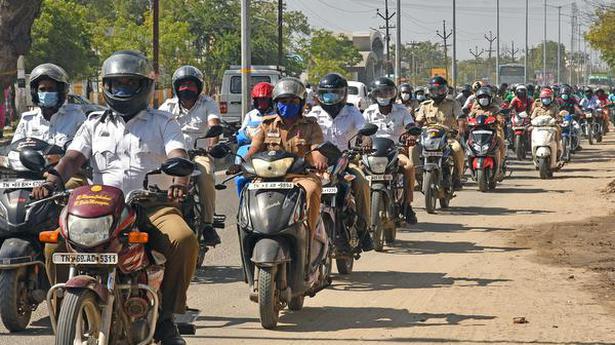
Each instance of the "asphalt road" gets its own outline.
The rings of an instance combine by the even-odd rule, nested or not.
[[[397,242],[382,253],[368,252],[355,264],[355,272],[348,276],[335,276],[332,286],[306,301],[304,310],[297,312],[283,311],[278,329],[269,331],[259,325],[257,305],[249,301],[247,285],[243,283],[234,218],[237,201],[234,189],[218,192],[217,210],[228,215],[227,229],[220,232],[224,244],[207,253],[205,268],[198,271],[189,292],[189,305],[202,311],[196,322],[197,334],[186,338],[189,344],[294,344],[403,343],[434,344],[615,344],[615,319],[585,287],[596,277],[592,272],[544,265],[536,261],[530,249],[515,246],[510,233],[522,226],[555,221],[577,220],[608,213],[614,207],[605,203],[599,191],[612,179],[615,151],[610,134],[608,145],[588,147],[551,180],[541,181],[529,162],[512,162],[513,174],[499,186],[495,193],[480,193],[472,182],[451,202],[451,209],[430,216],[424,212],[420,193],[416,193],[419,224],[408,229],[400,229]],[[0,345],[46,345],[53,342],[45,307],[41,306],[27,332],[9,335],[0,325]],[[513,317],[525,316],[529,324],[513,324]],[[578,278],[573,281],[566,278],[572,273]]]

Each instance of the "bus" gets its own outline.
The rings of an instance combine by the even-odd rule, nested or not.
[[[503,64],[499,66],[499,83],[506,83],[509,85],[516,84],[520,84],[525,82],[525,68],[523,64]]]

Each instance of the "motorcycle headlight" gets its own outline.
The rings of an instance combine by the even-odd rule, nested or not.
[[[67,221],[69,239],[76,244],[86,247],[93,247],[105,241],[109,238],[109,234],[113,221],[113,216],[109,215],[104,217],[94,218],[83,218],[69,214]]]
[[[265,178],[272,178],[281,177],[285,176],[288,170],[292,165],[295,158],[290,157],[272,161],[268,161],[260,159],[252,159],[252,165],[254,169],[257,176]]]
[[[386,168],[388,164],[388,158],[386,157],[375,157],[371,156],[369,157],[368,158],[368,163],[370,170],[374,173],[379,174],[383,174],[386,170]]]

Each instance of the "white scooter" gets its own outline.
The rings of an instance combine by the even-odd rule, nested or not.
[[[533,128],[531,138],[532,155],[534,164],[537,170],[539,170],[540,178],[543,179],[552,178],[554,171],[559,170],[563,164],[560,160],[557,150],[558,146],[557,139],[557,123],[555,119],[549,116],[538,116],[532,120],[532,124]]]

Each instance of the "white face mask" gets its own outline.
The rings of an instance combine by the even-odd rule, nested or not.
[[[481,106],[485,106],[489,105],[490,102],[488,98],[480,98],[478,101]]]
[[[390,98],[385,98],[377,97],[376,99],[377,103],[381,106],[388,106],[390,104],[391,100]]]
[[[406,93],[402,93],[401,95],[401,99],[404,101],[406,101],[410,100],[410,94]]]
[[[416,96],[417,100],[418,101],[422,102],[423,101],[426,99],[424,95],[420,94]]]

